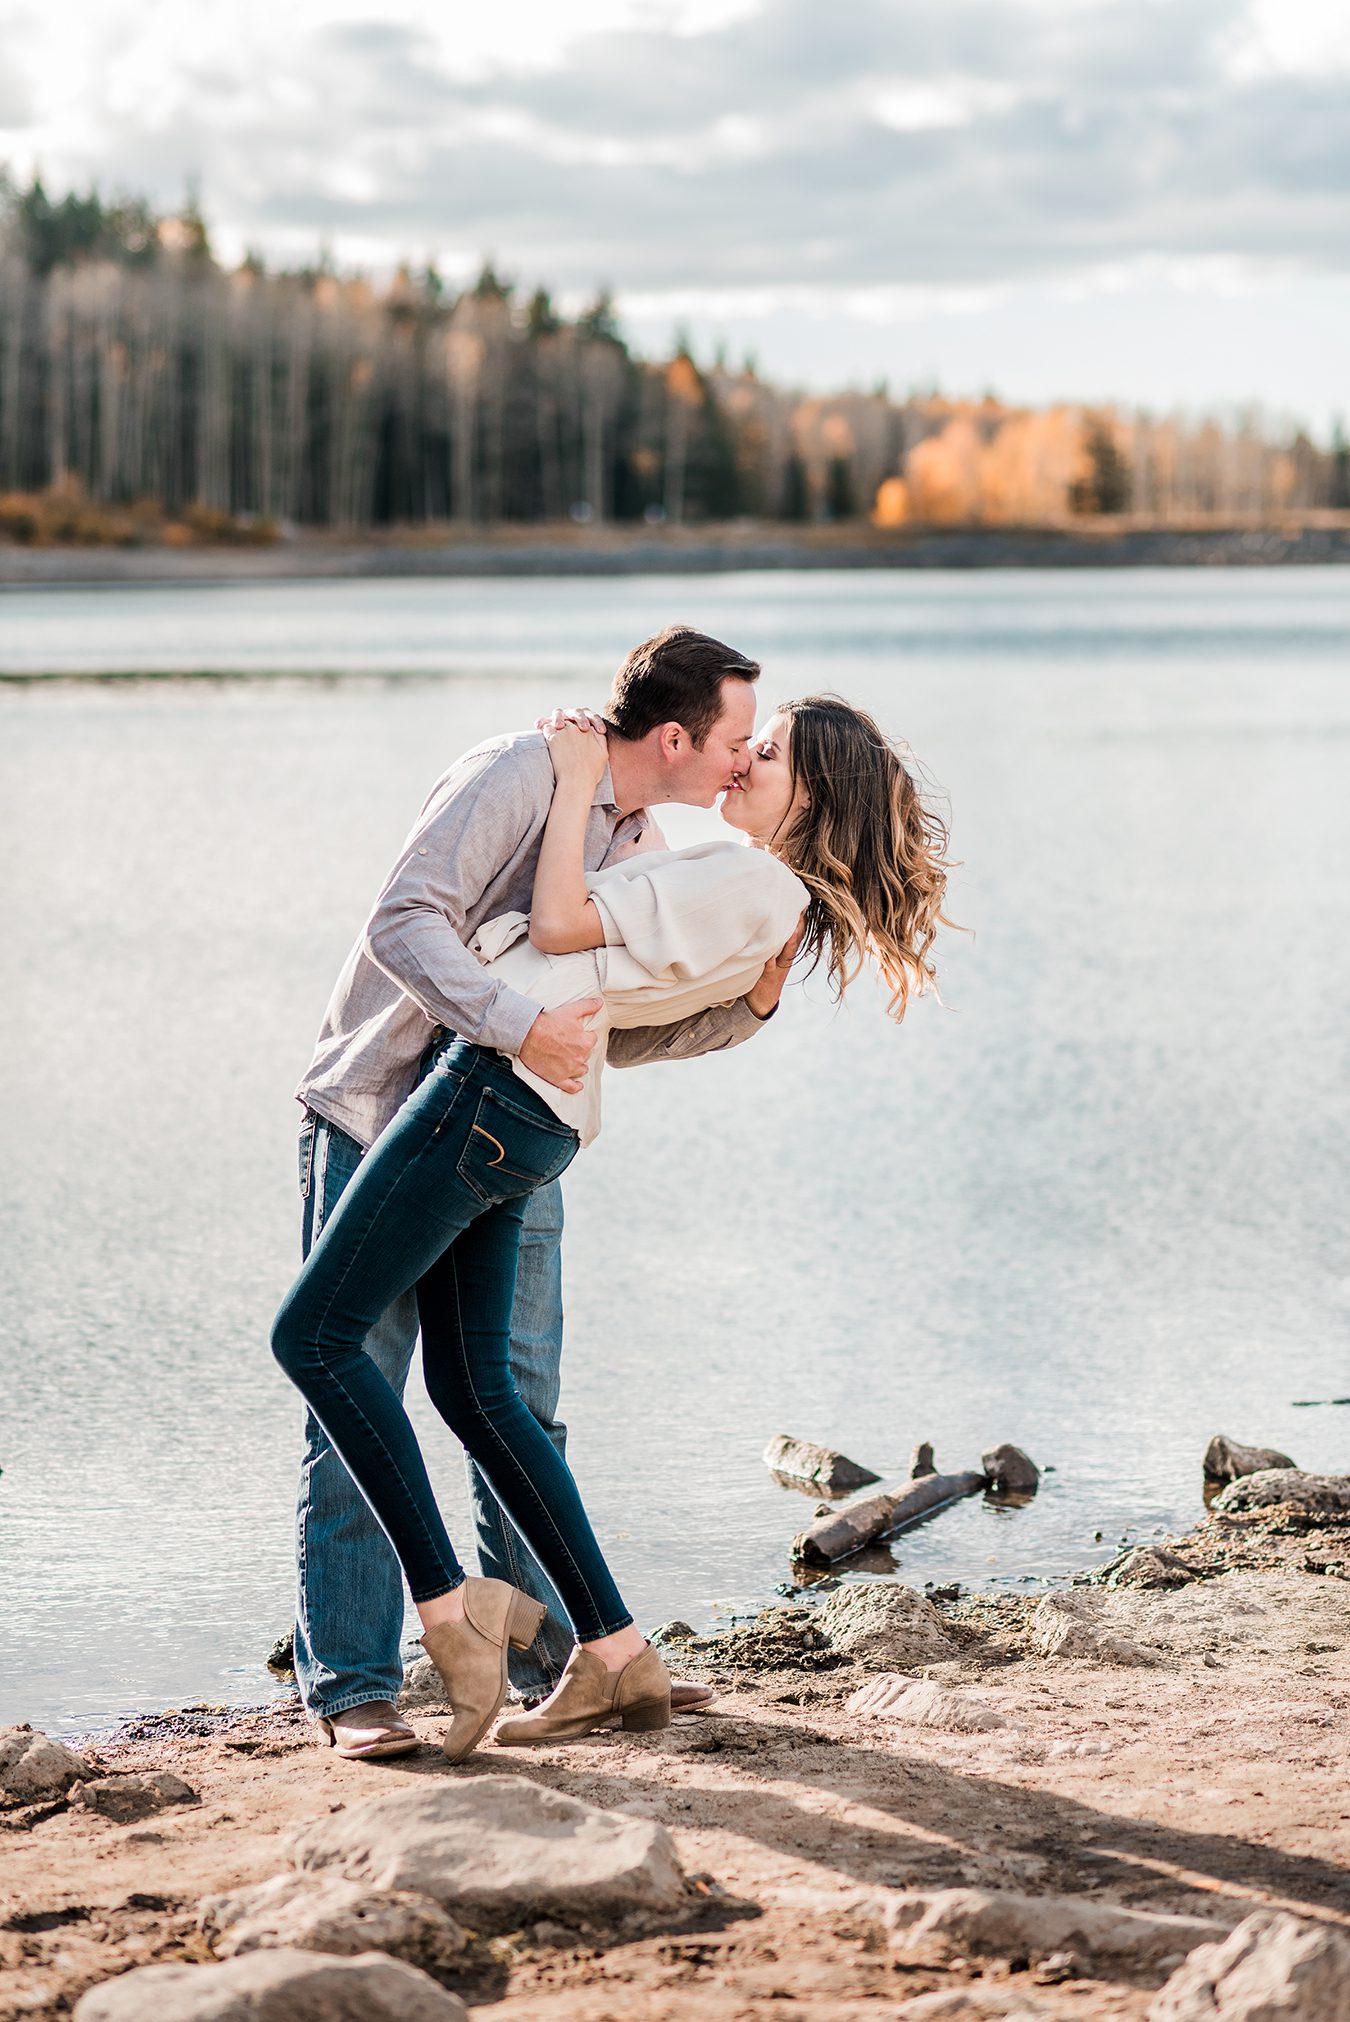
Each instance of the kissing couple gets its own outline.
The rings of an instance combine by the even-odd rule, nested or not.
[[[298,1507],[297,1683],[322,1737],[347,1758],[402,1755],[420,1744],[398,1713],[405,1581],[454,1714],[442,1746],[458,1762],[487,1735],[513,1681],[525,1704],[496,1727],[505,1745],[573,1740],[607,1724],[641,1732],[670,1724],[673,1681],[625,1605],[568,1468],[558,1406],[562,1336],[560,1176],[600,1129],[602,1069],[686,1059],[741,1044],[774,1016],[790,968],[823,965],[838,997],[869,962],[889,990],[893,1018],[935,980],[930,947],[943,920],[947,836],[897,749],[869,716],[829,694],[783,705],[755,737],[757,663],[700,632],[676,625],[634,649],[619,669],[601,719],[579,711],[479,745],[450,768],[433,789],[338,979],[299,1098],[304,1263],[273,1324],[272,1351],[309,1406]],[[427,1394],[466,1452],[481,1578],[465,1573],[442,1520],[401,1394],[420,1330]],[[650,811],[665,801],[710,808],[720,794],[723,823],[741,834],[670,851]],[[675,1685],[677,1710],[712,1697],[701,1686]]]

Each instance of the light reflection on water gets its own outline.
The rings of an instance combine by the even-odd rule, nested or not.
[[[295,1259],[292,1088],[339,962],[432,776],[464,746],[559,699],[597,699],[622,648],[674,616],[702,624],[766,659],[765,698],[835,686],[905,735],[951,798],[958,873],[943,993],[894,1032],[869,993],[838,1015],[812,983],[755,1044],[722,1059],[612,1078],[603,1140],[569,1175],[567,1411],[581,1482],[639,1619],[707,1619],[768,1594],[813,1503],[774,1484],[758,1457],[773,1431],[832,1441],[889,1476],[923,1436],[952,1467],[1009,1438],[1055,1469],[1029,1510],[962,1504],[895,1544],[902,1577],[982,1583],[1067,1574],[1116,1542],[1199,1514],[1199,1455],[1213,1430],[1284,1447],[1310,1467],[1350,1466],[1350,1412],[1293,1405],[1345,1394],[1350,1275],[1345,1227],[1350,969],[1350,574],[1260,571],[1048,576],[815,575],[601,581],[307,585],[0,595],[0,669],[271,667],[458,672],[446,680],[20,688],[0,694],[9,1117],[0,1360],[0,1574],[6,1594],[0,1717],[79,1727],[135,1705],[260,1695],[264,1652],[288,1621],[296,1408],[266,1352],[266,1326]],[[418,1416],[454,1526],[464,1526],[458,1465],[421,1402]],[[709,818],[672,811],[671,839],[691,841]]]

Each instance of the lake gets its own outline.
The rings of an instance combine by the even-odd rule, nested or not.
[[[838,688],[906,738],[949,803],[957,856],[942,992],[893,1029],[869,987],[836,1012],[820,980],[793,989],[766,1033],[731,1055],[609,1079],[604,1136],[568,1173],[566,1414],[581,1485],[638,1620],[714,1623],[771,1598],[814,1501],[774,1484],[759,1456],[775,1431],[826,1441],[891,1476],[924,1437],[951,1468],[1011,1439],[1052,1470],[1028,1509],[961,1504],[892,1546],[899,1577],[1003,1588],[1056,1579],[1201,1511],[1200,1454],[1213,1431],[1282,1447],[1313,1469],[1350,1468],[1350,1410],[1305,1404],[1349,1393],[1350,570],[1294,570],[779,575],[0,591],[0,676],[54,676],[0,686],[0,892],[8,952],[1,1019],[11,1065],[0,1320],[0,1718],[78,1732],[136,1708],[266,1696],[265,1652],[289,1622],[298,1403],[267,1354],[268,1323],[297,1259],[293,1089],[341,961],[432,779],[465,747],[558,701],[599,702],[626,647],[674,618],[702,625],[765,661],[762,700]],[[419,1393],[415,1413],[454,1532],[464,1531],[460,1462]],[[711,830],[716,816],[674,810],[666,829],[681,844]]]

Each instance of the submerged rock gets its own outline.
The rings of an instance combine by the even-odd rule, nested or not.
[[[150,1965],[107,1981],[85,1993],[74,2009],[75,2022],[223,2022],[467,2022],[468,2011],[462,2000],[410,1965],[372,1954],[353,1959],[326,1958],[312,1952],[279,1950],[251,1953],[218,1965]]]
[[[1014,1494],[1033,1494],[1039,1486],[1040,1470],[1024,1451],[1009,1443],[1003,1443],[985,1452],[981,1458],[981,1465],[992,1486],[1001,1491]]]
[[[816,1618],[832,1647],[873,1668],[892,1670],[914,1669],[952,1655],[954,1649],[940,1614],[922,1594],[894,1580],[841,1585],[823,1604]]]
[[[818,1487],[837,1493],[845,1493],[879,1481],[879,1475],[834,1449],[781,1434],[769,1440],[762,1457],[765,1465],[777,1474],[787,1477],[794,1483]]]
[[[603,1810],[520,1778],[491,1775],[397,1791],[351,1807],[300,1830],[291,1844],[294,1865],[309,1872],[332,1871],[372,1889],[421,1892],[474,1926],[504,1928],[540,1917],[580,1916],[590,1921],[679,1905],[685,1894],[684,1876],[669,1832],[661,1824]]]
[[[407,1891],[372,1890],[336,1875],[322,1876],[291,1872],[244,1890],[207,1897],[198,1905],[198,1919],[218,1958],[224,1959],[263,1949],[295,1949],[347,1956],[377,1951],[434,1971],[449,1965],[468,1943],[464,1931],[428,1896]]]
[[[0,1799],[15,1803],[33,1803],[62,1796],[72,1785],[94,1773],[84,1757],[60,1742],[25,1724],[0,1729]]]
[[[1350,2022],[1350,1935],[1342,1929],[1263,1909],[1248,1917],[1223,1939],[1194,1950],[1163,1987],[1148,2011],[1149,2022]]]
[[[1277,1450],[1245,1445],[1230,1439],[1226,1435],[1216,1434],[1209,1443],[1202,1462],[1205,1479],[1212,1482],[1230,1482],[1258,1472],[1276,1469],[1296,1469],[1296,1463],[1288,1456]]]

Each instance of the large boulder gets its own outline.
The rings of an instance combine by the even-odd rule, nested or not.
[[[907,1958],[940,1961],[959,1953],[1034,1963],[1058,1952],[1070,1952],[1095,1961],[1109,1961],[1130,1970],[1161,1972],[1218,1934],[1214,1923],[1189,1917],[1133,1910],[1091,1900],[977,1889],[951,1889],[898,1898],[890,1913],[892,1946]]]
[[[1210,1440],[1202,1462],[1204,1477],[1211,1482],[1227,1483],[1258,1472],[1276,1469],[1296,1469],[1296,1462],[1278,1450],[1245,1445],[1218,1433]]]
[[[1280,1912],[1261,1910],[1248,1917],[1224,1939],[1194,1950],[1163,1987],[1148,2010],[1149,2022],[1350,2022],[1350,1932],[1319,1923],[1305,1922]]]
[[[1098,1591],[1048,1592],[1038,1604],[1032,1616],[1029,1637],[1032,1650],[1043,1657],[1137,1666],[1159,1663],[1159,1652],[1116,1632],[1104,1612],[1104,1598]]]
[[[0,1729],[0,1800],[17,1804],[39,1802],[62,1796],[74,1783],[95,1774],[83,1757],[62,1743],[25,1724]]]
[[[259,1951],[215,1966],[151,1965],[104,1982],[83,1995],[74,2008],[75,2022],[222,2022],[468,2022],[466,2004],[422,1972],[403,1963],[371,1953],[351,1960],[330,1958],[306,1951]]]
[[[832,1647],[871,1668],[893,1671],[910,1670],[953,1656],[953,1647],[940,1615],[924,1596],[894,1580],[841,1585],[822,1605],[816,1619]]]
[[[444,1968],[466,1947],[466,1934],[433,1899],[407,1891],[373,1890],[335,1875],[315,1875],[292,1872],[274,1877],[251,1888],[208,1897],[198,1905],[198,1920],[218,1958],[224,1959],[263,1949],[298,1949],[350,1957],[369,1952],[384,1953],[432,1971]]]
[[[370,1888],[425,1893],[476,1928],[508,1928],[528,1919],[580,1917],[588,1922],[676,1906],[685,1896],[685,1880],[669,1832],[658,1823],[606,1811],[515,1776],[482,1776],[424,1783],[360,1803],[300,1830],[291,1845],[292,1860],[302,1871],[331,1871]]]
[[[1262,1470],[1231,1482],[1216,1499],[1213,1508],[1221,1514],[1238,1513],[1284,1505],[1303,1514],[1321,1515],[1350,1513],[1350,1476],[1315,1475],[1295,1468],[1281,1467]]]

